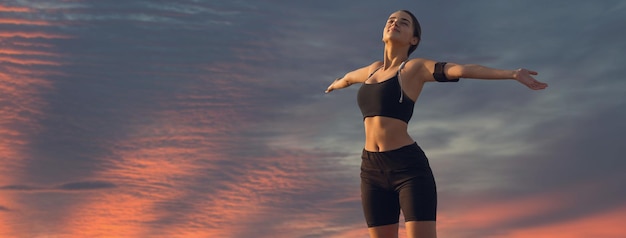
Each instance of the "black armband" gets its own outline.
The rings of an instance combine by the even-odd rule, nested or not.
[[[454,79],[448,79],[445,74],[444,71],[444,66],[445,66],[447,62],[437,62],[435,65],[435,67],[433,75],[434,79],[439,82],[458,82],[459,80],[458,78]]]

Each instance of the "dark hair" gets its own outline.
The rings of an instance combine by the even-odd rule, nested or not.
[[[418,38],[418,43],[415,45],[411,45],[408,51],[408,55],[415,51],[418,45],[421,41],[421,27],[418,20],[417,19],[410,11],[406,10],[399,10],[406,13],[412,18],[414,28],[413,29],[413,36]]]

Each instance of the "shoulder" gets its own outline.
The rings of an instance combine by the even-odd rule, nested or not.
[[[355,70],[348,72],[344,77],[348,84],[361,83],[362,83],[367,80],[368,76],[372,74],[376,69],[380,67],[383,63],[379,61],[376,61],[372,63]]]
[[[408,60],[406,64],[405,63],[405,68],[412,69],[421,69],[435,63],[435,61],[429,59],[421,58],[414,58],[409,60]]]
[[[414,73],[427,73],[432,74],[434,71],[435,65],[438,61],[422,58],[414,58],[416,59],[412,59],[407,62],[405,67],[409,70],[407,71],[411,71]]]
[[[423,73],[429,67],[426,67],[430,64],[431,60],[426,59],[422,58],[414,58],[407,61],[403,69],[404,72],[412,76],[415,76]]]
[[[367,67],[370,72],[371,72],[377,69],[382,66],[383,66],[383,62],[381,61],[375,61],[372,63]]]
[[[372,74],[381,67],[383,66],[383,62],[381,61],[375,61],[369,65],[364,67],[365,70],[366,68],[366,77]]]
[[[404,71],[403,73],[407,75],[407,77],[411,78],[415,78],[421,81],[426,81],[430,80],[433,69],[436,62],[432,60],[423,58],[415,58],[409,60],[405,65]]]

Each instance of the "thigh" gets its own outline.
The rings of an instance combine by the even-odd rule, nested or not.
[[[433,178],[427,176],[425,177],[416,177],[405,182],[399,189],[399,202],[406,221],[436,221],[437,203],[437,197],[436,186]]]
[[[400,207],[398,194],[394,191],[381,188],[367,182],[367,180],[361,180],[361,197],[364,214],[368,227],[375,227],[393,224],[398,224],[400,212]]]

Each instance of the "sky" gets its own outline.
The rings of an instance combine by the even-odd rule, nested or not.
[[[359,178],[360,154],[364,144],[362,118],[356,104],[356,85],[324,95],[324,90],[336,77],[382,59],[382,29],[389,14],[404,8],[416,14],[422,26],[422,42],[412,57],[506,69],[526,68],[540,72],[536,79],[550,84],[546,90],[533,91],[512,80],[494,81],[463,79],[457,83],[427,83],[417,103],[408,132],[425,151],[436,177],[439,203],[437,226],[439,237],[456,238],[551,238],[626,237],[626,188],[626,159],[618,154],[625,147],[622,134],[626,133],[626,31],[626,1],[557,0],[469,1],[298,1],[244,0],[222,1],[175,0],[89,1],[74,0],[1,0],[0,5],[0,237],[225,237],[320,238],[368,237],[360,203]]]

